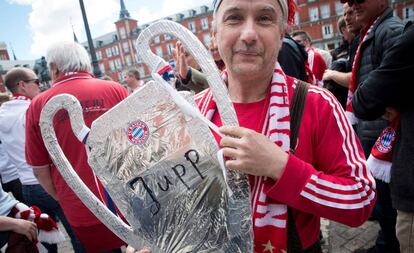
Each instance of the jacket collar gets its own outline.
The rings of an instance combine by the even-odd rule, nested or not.
[[[370,33],[366,39],[367,40],[372,39],[374,37],[376,29],[386,20],[392,17],[393,17],[393,9],[391,7],[387,7],[384,11],[379,17],[377,21],[374,25],[372,32]]]

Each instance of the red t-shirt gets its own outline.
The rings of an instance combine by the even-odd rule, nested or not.
[[[254,130],[257,132],[261,133],[266,113],[266,110],[263,109],[267,107],[269,97],[261,100],[257,102],[247,103],[233,103],[233,105],[239,121],[239,125],[242,127]],[[212,117],[211,121],[218,126],[222,126],[222,122],[218,112],[216,111]],[[217,142],[220,143],[221,137],[212,131]]]
[[[64,93],[74,95],[81,103],[83,110],[83,115],[86,126],[91,127],[92,122],[128,96],[127,90],[117,83],[93,78],[89,73],[75,73],[56,80],[55,85],[50,89],[42,93],[35,97],[27,111],[26,120],[26,157],[28,164],[35,167],[38,166],[51,165],[51,175],[61,207],[64,211],[66,217],[72,226],[91,226],[101,223],[79,199],[67,184],[53,164],[49,155],[43,142],[39,125],[39,120],[41,111],[45,104],[54,96]],[[58,142],[69,161],[78,175],[93,193],[98,196],[98,190],[96,186],[94,174],[87,162],[87,156],[84,145],[75,136],[70,125],[70,121],[66,111],[62,110],[55,115],[53,124],[55,129]]]

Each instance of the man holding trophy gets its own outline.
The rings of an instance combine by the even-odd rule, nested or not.
[[[230,97],[234,105],[241,127],[223,127],[219,130],[225,137],[215,136],[223,149],[227,168],[249,174],[252,204],[252,216],[254,235],[254,252],[285,252],[288,248],[294,252],[301,248],[307,252],[321,252],[319,242],[320,216],[352,226],[359,226],[369,217],[375,201],[375,185],[372,177],[366,169],[364,156],[361,146],[338,101],[329,92],[314,86],[309,87],[301,123],[296,122],[300,127],[295,154],[289,153],[290,141],[290,104],[298,83],[296,79],[286,76],[278,63],[277,58],[287,23],[293,21],[295,6],[293,0],[216,0],[214,4],[213,36],[227,69],[224,71]],[[220,126],[221,119],[209,89],[196,96],[196,101],[202,113],[210,118],[212,122]],[[291,218],[294,222],[299,239],[294,246],[290,245],[294,236],[288,223]],[[287,210],[293,210],[290,218]]]
[[[213,137],[202,121],[183,115],[184,107],[187,114],[199,116],[181,102],[178,94],[175,99],[182,105],[180,111],[176,104],[160,100],[171,100],[168,85],[155,96],[160,81],[149,83],[103,115],[97,109],[105,110],[124,98],[127,93],[109,83],[103,84],[108,92],[101,94],[102,86],[93,90],[87,90],[95,83],[84,68],[67,70],[65,62],[56,57],[48,63],[56,80],[51,92],[41,95],[34,100],[28,111],[28,148],[35,146],[41,151],[27,151],[27,159],[39,174],[39,180],[50,193],[63,201],[58,188],[51,183],[50,171],[54,182],[61,180],[55,170],[48,170],[51,162],[40,136],[39,123],[39,112],[52,95],[67,93],[74,95],[81,102],[87,127],[96,119],[87,140],[98,147],[91,147],[89,163],[101,177],[131,226],[118,234],[136,248],[147,245],[156,252],[246,252],[253,248],[251,236],[253,229],[254,241],[254,252],[322,252],[318,240],[320,229],[319,216],[352,226],[360,226],[370,215],[375,199],[375,184],[365,165],[365,160],[360,144],[339,103],[330,93],[318,87],[311,87],[285,75],[277,60],[287,24],[293,20],[295,7],[294,0],[216,0],[214,6],[213,37],[227,69],[223,73],[231,101],[222,99],[227,93],[218,75],[212,86],[217,92],[217,87],[226,93],[213,99],[212,90],[208,89],[196,95],[195,100],[202,114],[218,126],[227,125],[220,128],[221,134],[212,133],[224,152],[219,158],[210,159],[217,149]],[[70,133],[68,115],[59,110],[55,118],[56,137],[78,174],[90,170],[83,153],[81,159],[76,158],[82,145],[78,143],[75,149],[64,141],[76,137]],[[95,243],[86,233],[103,235],[104,230],[98,232],[91,225],[77,230],[88,239],[87,251],[96,252],[112,249],[101,245],[109,242],[110,234]],[[249,175],[251,202],[251,220],[247,180],[236,173],[230,173],[229,185],[225,185],[226,173],[218,179],[216,162],[225,156],[225,168]],[[232,102],[241,127],[231,126],[223,108],[222,104]],[[166,32],[176,24],[154,25],[157,32]],[[150,40],[154,33],[145,29],[140,35]],[[88,208],[95,209],[94,201],[88,201]],[[214,76],[206,72],[207,80],[214,80]],[[208,133],[198,137],[191,131]],[[175,155],[173,148],[180,150],[180,155]],[[47,137],[48,143],[54,144],[54,140]],[[41,130],[48,129],[44,121]],[[196,170],[184,170],[191,165]],[[196,126],[188,127],[187,120]],[[202,141],[213,145],[199,145]],[[123,227],[112,226],[113,231]],[[237,180],[247,182],[237,185]],[[150,62],[154,67],[158,60]],[[102,99],[93,99],[100,94]]]

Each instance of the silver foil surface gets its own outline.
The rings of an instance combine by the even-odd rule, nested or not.
[[[138,249],[147,246],[155,253],[162,252],[174,253],[195,252],[253,252],[253,243],[249,188],[247,176],[233,172],[227,172],[227,185],[224,179],[217,157],[218,147],[210,130],[201,120],[184,114],[164,89],[158,83],[151,81],[92,123],[87,143],[90,148],[89,163],[130,225],[124,223],[107,209],[100,202],[88,189],[74,172],[58,144],[52,124],[54,113],[63,108],[68,111],[75,134],[81,141],[87,131],[82,116],[82,110],[78,101],[71,95],[60,95],[50,100],[42,111],[40,123],[44,141],[54,163],[70,186],[90,210],[108,227],[129,244]],[[201,63],[210,83],[214,80],[215,84],[211,86],[224,124],[237,125],[237,119],[226,89],[214,64],[207,51],[191,32],[173,22],[163,21],[142,32],[136,44],[142,46],[156,35],[170,33],[179,38],[196,58],[207,56],[207,61]],[[142,58],[152,66],[163,63],[148,52],[148,58]],[[189,94],[184,97],[196,107]]]

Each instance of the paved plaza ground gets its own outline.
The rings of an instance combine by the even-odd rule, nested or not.
[[[321,227],[324,236],[323,253],[351,253],[355,250],[361,248],[368,248],[375,244],[374,243],[379,229],[378,223],[369,221],[357,228],[351,228],[347,226],[323,219]],[[73,251],[69,239],[59,245],[59,253],[72,253]],[[64,230],[60,224],[60,227]]]

